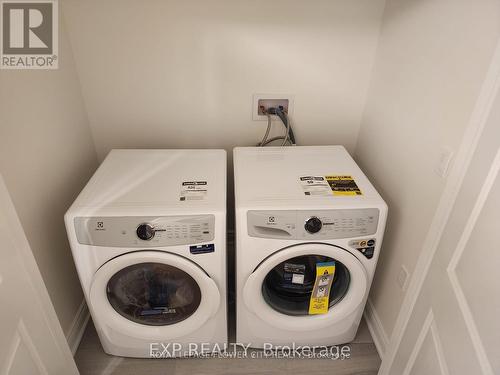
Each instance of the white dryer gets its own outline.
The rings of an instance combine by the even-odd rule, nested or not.
[[[226,291],[226,155],[224,150],[112,150],[66,214],[65,223],[77,270],[93,320],[105,352],[112,355],[132,357],[167,356],[183,356],[200,352],[204,343],[221,346],[227,342]]]
[[[366,303],[379,255],[387,214],[387,206],[343,146],[234,148],[236,219],[236,257],[237,341],[258,348],[274,345],[335,345],[349,342],[354,338]],[[320,295],[315,286],[320,279],[316,268],[323,264],[335,265],[333,280],[329,281],[327,298],[320,299],[325,304],[322,313],[310,308]]]

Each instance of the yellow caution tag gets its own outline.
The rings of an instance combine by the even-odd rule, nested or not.
[[[335,272],[335,262],[316,263],[316,278],[311,297],[309,307],[309,315],[322,314],[326,314],[328,311],[330,290],[332,286]]]
[[[356,196],[363,195],[361,191],[354,180],[352,176],[348,175],[331,175],[329,176],[325,176],[326,180],[330,187],[334,196]]]

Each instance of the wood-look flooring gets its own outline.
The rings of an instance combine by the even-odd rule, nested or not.
[[[93,324],[89,323],[75,357],[81,375],[192,375],[203,374],[272,375],[292,375],[305,374],[312,375],[316,374],[321,375],[331,374],[340,375],[376,375],[380,364],[380,359],[364,320],[359,329],[356,339],[349,345],[351,349],[351,355],[349,359],[340,360],[324,359],[254,359],[250,358],[240,359],[222,359],[218,358],[202,359],[191,358],[177,359],[139,359],[115,357],[107,355],[103,351]]]

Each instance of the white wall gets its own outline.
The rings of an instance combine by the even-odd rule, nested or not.
[[[417,1],[411,0],[388,0],[384,14],[375,65],[356,151],[356,157],[361,166],[377,186],[389,205],[389,220],[379,265],[370,298],[386,334],[390,337],[404,294],[395,281],[402,264],[412,272],[442,192],[445,181],[434,172],[440,148],[444,145],[456,150],[470,116],[493,53],[500,28],[500,3],[496,0],[469,1],[462,0]]]
[[[46,71],[0,70],[0,171],[5,181],[64,331],[68,334],[83,297],[67,240],[63,219],[63,215],[96,167],[97,159],[85,111],[71,50],[64,29],[64,25],[60,25],[60,70]]]
[[[353,152],[359,127],[375,49],[384,0],[180,0],[87,0],[65,0],[62,5],[69,32],[91,126],[100,160],[112,148],[198,148],[223,147],[230,150],[234,145],[254,145],[264,133],[265,123],[251,121],[253,93],[287,93],[295,95],[294,125],[298,141],[302,144],[343,144]]]

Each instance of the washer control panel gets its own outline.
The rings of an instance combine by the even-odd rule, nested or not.
[[[376,208],[367,208],[365,209],[351,209],[317,210],[312,211],[306,210],[279,210],[275,211],[259,210],[252,210],[247,212],[248,232],[249,236],[265,238],[296,239],[315,239],[322,240],[346,238],[363,236],[375,234],[377,230],[379,215],[379,210]]]
[[[77,217],[74,221],[77,239],[80,244],[111,247],[138,247],[142,248],[171,246],[176,245],[193,244],[212,241],[214,237],[215,215],[183,215],[181,216],[143,217]]]

